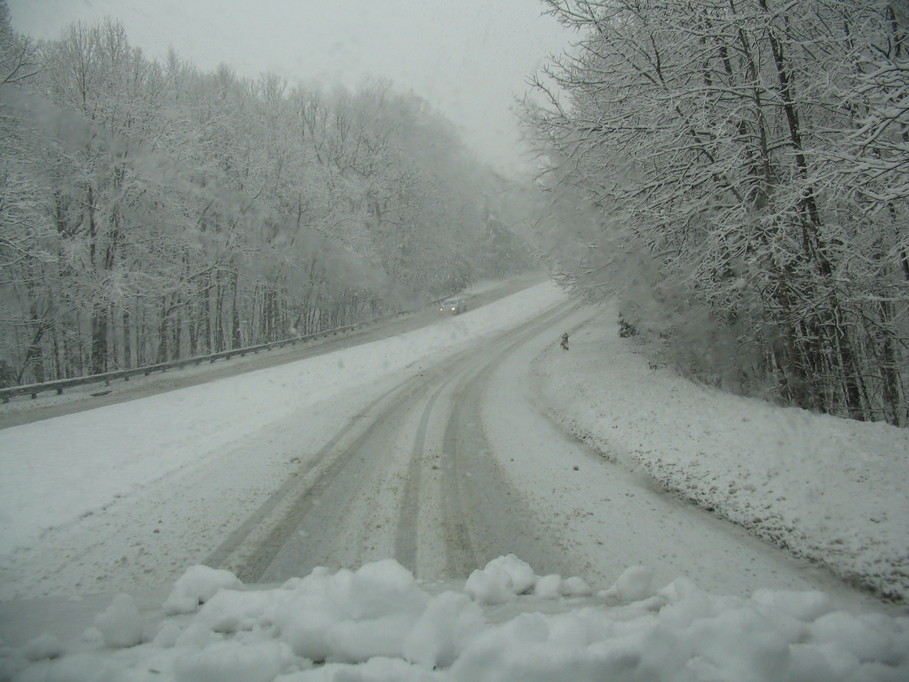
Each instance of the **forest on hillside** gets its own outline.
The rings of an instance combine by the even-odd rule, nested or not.
[[[645,336],[666,360],[693,377],[731,390],[838,415],[905,425],[909,419],[909,35],[909,3],[903,0],[543,0],[548,11],[577,32],[577,45],[552,61],[535,82],[539,103],[528,108],[528,119],[550,167],[540,181],[549,198],[540,229],[550,264],[561,280],[591,301],[619,295],[623,333]]]
[[[397,93],[389,82],[371,82],[354,91],[293,86],[271,74],[242,79],[227,65],[206,73],[171,52],[163,64],[146,58],[116,21],[71,25],[58,40],[38,43],[11,30],[6,4],[0,6],[0,385],[30,383],[141,366],[292,337],[393,312],[457,291],[479,277],[499,276],[528,266],[528,249],[508,230],[507,183],[471,158],[452,124],[415,95]]]

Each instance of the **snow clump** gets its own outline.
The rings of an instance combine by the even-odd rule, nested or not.
[[[634,680],[693,682],[713,680],[867,682],[909,679],[909,618],[881,613],[859,614],[838,610],[832,598],[823,593],[759,590],[750,598],[711,595],[684,578],[658,589],[648,568],[628,568],[608,590],[578,599],[587,585],[553,575],[536,576],[528,564],[511,555],[497,558],[471,575],[462,588],[432,594],[406,569],[391,559],[333,573],[322,567],[271,590],[247,586],[221,572],[193,568],[177,581],[180,604],[206,602],[196,610],[176,611],[171,593],[154,637],[138,643],[140,618],[133,600],[122,594],[95,620],[105,639],[60,642],[50,636],[18,653],[6,649],[0,652],[0,670],[13,680],[154,679],[161,682],[326,682],[345,679],[375,682],[462,682],[491,679],[530,682],[567,678],[573,681]],[[493,623],[490,609],[507,602],[510,618]],[[39,658],[40,650],[58,658]]]
[[[498,557],[489,562],[484,569],[474,570],[468,578],[465,585],[465,591],[478,602],[486,604],[498,604],[512,600],[518,595],[526,594],[534,587],[536,580],[533,569],[526,563],[511,554],[507,556]]]
[[[96,616],[94,620],[95,627],[99,630],[106,645],[113,648],[134,646],[142,642],[143,627],[139,610],[131,596],[127,594],[119,594],[114,597],[112,604],[104,611]]]
[[[536,576],[529,564],[511,554],[493,559],[482,569],[474,570],[465,583],[465,592],[480,604],[491,605],[506,603],[515,599],[519,596],[532,593],[541,597],[554,598],[562,596],[586,596],[591,594],[591,590],[582,578],[576,577],[565,579],[558,575]]]
[[[198,565],[190,568],[176,581],[172,590],[163,607],[168,615],[192,613],[216,594],[218,590],[239,587],[242,583],[234,574],[226,570],[212,568],[202,565]]]
[[[59,639],[55,636],[45,633],[32,639],[26,644],[23,652],[26,658],[31,661],[38,661],[44,659],[50,659],[57,658],[63,655],[65,651]]]

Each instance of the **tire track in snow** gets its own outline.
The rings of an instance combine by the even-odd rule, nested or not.
[[[417,431],[406,476],[405,489],[397,526],[394,556],[397,561],[416,574],[417,570],[418,522],[420,514],[420,494],[422,477],[421,473],[425,460],[428,424],[438,398],[449,384],[445,382],[434,393],[424,409]]]
[[[348,502],[360,498],[374,476],[370,475],[379,465],[381,457],[373,454],[375,444],[391,440],[410,409],[437,381],[452,376],[451,368],[462,362],[466,352],[461,352],[433,367],[407,379],[380,396],[349,422],[318,452],[300,472],[293,476],[211,554],[205,563],[210,566],[228,568],[245,582],[255,582],[284,579],[278,575],[285,569],[275,563],[286,565],[296,546],[299,559],[294,568],[295,575],[319,565],[330,564],[329,558],[337,553],[337,533],[343,518],[350,511]],[[369,530],[364,528],[360,535],[369,535]],[[298,541],[305,534],[305,542]]]
[[[481,411],[482,396],[494,371],[515,349],[574,312],[576,305],[565,309],[555,309],[501,337],[508,340],[491,357],[464,374],[455,391],[455,401],[450,414],[443,441],[443,455],[446,475],[443,485],[443,501],[448,577],[466,578],[472,570],[503,554],[514,553],[542,569],[566,573],[569,568],[554,550],[554,545],[541,536],[530,505],[510,483],[492,453],[483,430]]]
[[[493,557],[534,541],[514,542],[515,537],[528,534],[517,523],[530,517],[496,465],[483,437],[478,404],[490,373],[518,346],[571,311],[556,309],[476,347],[454,355],[405,380],[379,397],[348,423],[206,559],[206,565],[230,569],[245,582],[277,581],[307,572],[316,566],[363,560],[370,551],[383,551],[387,528],[374,525],[382,514],[372,516],[368,501],[398,495],[397,507],[385,556],[393,554],[398,561],[419,575],[420,529],[440,536],[446,557],[446,577],[464,577]],[[427,494],[423,469],[432,465],[426,454],[434,415],[446,390],[452,390],[451,410],[439,420],[445,423],[439,448],[441,452],[441,521],[430,527],[422,513],[421,497]],[[403,468],[389,452],[401,438],[407,417],[426,399]],[[379,479],[400,466],[401,491],[377,488]],[[439,557],[427,557],[427,563],[437,565]],[[490,356],[484,352],[490,348],[498,349]]]
[[[414,379],[409,379],[379,397],[336,434],[307,464],[272,495],[205,560],[206,565],[230,569],[245,582],[256,582],[260,580],[289,537],[318,503],[316,496],[337,480],[353,458],[398,408],[413,399]]]
[[[473,569],[478,568],[479,558],[474,545],[473,536],[468,524],[469,509],[464,503],[467,472],[463,471],[461,434],[463,430],[464,392],[465,387],[476,375],[467,375],[459,382],[455,392],[457,398],[449,416],[443,439],[443,458],[446,475],[443,484],[443,524],[447,561],[448,577],[466,577]]]

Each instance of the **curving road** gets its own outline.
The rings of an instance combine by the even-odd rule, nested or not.
[[[197,366],[190,366],[144,377],[137,376],[125,381],[116,381],[108,386],[93,384],[73,388],[58,396],[50,392],[40,394],[36,400],[23,396],[14,397],[10,403],[0,403],[0,429],[128,401],[234,376],[238,374],[282,365],[419,329],[439,322],[439,312],[436,304],[379,320],[354,330],[268,351]],[[528,273],[461,295],[467,300],[469,309],[477,308],[508,296],[548,279],[544,274]]]
[[[322,566],[335,570],[393,556],[423,581],[462,579],[497,556],[513,553],[528,562],[538,574],[582,575],[595,586],[606,587],[632,563],[652,567],[658,582],[685,575],[723,593],[748,594],[759,587],[826,590],[851,603],[872,603],[822,571],[771,547],[741,529],[667,495],[646,478],[617,464],[565,433],[546,418],[546,406],[538,403],[530,363],[548,345],[557,344],[560,332],[582,323],[593,311],[562,305],[520,326],[439,361],[382,393],[342,424],[316,453],[207,557],[206,564],[232,569],[246,582],[280,582]]]
[[[240,437],[224,440],[216,432],[228,425],[211,410],[195,413],[191,396],[231,395],[233,403],[243,403],[242,381],[159,395],[173,381],[182,387],[228,377],[222,375],[278,364],[274,355],[198,373],[129,385],[104,400],[127,401],[110,405],[75,400],[15,414],[21,425],[2,431],[10,456],[26,448],[47,454],[69,440],[108,450],[114,483],[121,479],[118,450],[132,450],[132,420],[164,431],[143,450],[156,459],[170,447],[188,448],[185,443],[168,444],[167,424],[154,417],[163,404],[175,404],[168,417],[197,424],[188,447],[199,456],[144,466],[149,473],[129,488],[95,494],[96,505],[79,514],[67,512],[65,500],[55,501],[54,525],[44,525],[37,541],[12,547],[0,561],[0,599],[99,593],[167,585],[194,563],[231,568],[246,582],[272,582],[307,574],[314,566],[355,567],[367,561],[394,557],[422,578],[460,578],[502,553],[517,552],[540,567],[569,572],[569,566],[539,537],[518,495],[500,470],[485,436],[480,401],[493,370],[520,345],[549,330],[572,309],[560,296],[554,308],[506,331],[454,343],[378,380],[370,379],[341,393],[307,396],[288,411],[239,430]],[[286,354],[287,362],[309,357],[333,374],[374,347],[356,344],[392,336],[408,344],[408,331],[441,321],[437,310],[417,314],[358,335]],[[51,468],[45,471],[15,457],[3,467],[37,490],[53,490],[69,483]],[[527,278],[479,293],[471,299],[471,309],[529,286]],[[471,325],[466,315],[464,321],[447,319],[432,336],[464,333]],[[121,466],[134,466],[136,455],[128,454]],[[54,468],[55,454],[41,458]],[[106,425],[124,423],[114,434]],[[501,310],[516,310],[510,299]],[[62,446],[58,457],[72,458]]]
[[[340,428],[327,444],[237,528],[204,562],[209,565],[229,568],[246,582],[275,582],[308,573],[318,565],[333,568],[357,566],[367,561],[392,557],[424,579],[462,578],[494,557],[515,551],[538,569],[569,574],[573,568],[563,561],[560,554],[528,521],[531,512],[503,473],[484,434],[481,397],[495,368],[519,346],[549,330],[573,310],[562,307],[471,349],[445,359],[382,394]]]
[[[194,456],[151,470],[155,474],[76,518],[43,528],[37,542],[17,547],[0,562],[1,598],[101,593],[170,584],[192,563],[228,568],[248,583],[273,583],[309,573],[314,567],[355,568],[366,562],[393,557],[425,581],[463,579],[495,557],[513,553],[528,562],[538,574],[581,575],[596,588],[607,588],[630,564],[648,565],[661,585],[683,575],[718,593],[747,595],[759,587],[826,590],[849,600],[865,599],[822,572],[762,543],[741,529],[667,496],[646,478],[567,435],[548,420],[530,367],[545,349],[556,349],[561,333],[581,325],[597,311],[573,306],[560,296],[538,308],[543,311],[491,335],[468,337],[376,377],[321,395],[293,397],[290,409],[266,414],[235,438],[218,439],[218,430],[231,427],[215,412],[186,415],[199,430],[180,430]],[[38,441],[47,430],[95,436],[114,418],[129,419],[147,403],[138,402],[2,432]],[[342,352],[300,364],[320,367],[330,376],[356,374],[356,360],[384,345],[356,346],[350,339]],[[228,394],[242,405],[242,379],[150,399],[158,406],[176,404],[175,421],[192,396]],[[464,333],[460,320],[449,320],[432,333]],[[284,374],[266,370],[268,385],[280,389]],[[153,455],[165,455],[166,439],[155,437]],[[513,299],[494,313],[515,309]],[[408,334],[392,341],[407,345]],[[35,470],[35,482],[48,473]]]

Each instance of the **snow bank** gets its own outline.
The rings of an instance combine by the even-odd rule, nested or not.
[[[185,595],[187,583],[211,597],[187,614],[163,607],[140,643],[134,640],[138,618],[133,600],[122,594],[95,620],[102,633],[91,627],[81,639],[61,642],[47,633],[19,651],[0,651],[0,678],[18,680],[154,680],[181,682],[305,682],[337,680],[401,681],[552,680],[746,680],[750,682],[798,680],[901,680],[909,678],[909,618],[839,612],[824,593],[759,591],[749,599],[708,594],[682,578],[657,590],[652,584],[652,573],[640,567],[629,568],[612,587],[592,599],[559,597],[562,613],[532,611],[534,590],[550,593],[558,576],[539,576],[515,556],[500,557],[472,575],[462,589],[432,594],[396,561],[387,560],[333,573],[321,568],[274,589],[256,589],[225,580],[223,572],[192,567],[174,587],[174,594]],[[504,599],[529,608],[504,622],[491,623],[483,605]],[[118,631],[131,635],[121,639],[109,635]]]
[[[666,368],[652,367],[639,351],[636,339],[618,337],[617,314],[611,306],[603,306],[596,316],[572,331],[570,353],[547,348],[534,363],[539,389],[556,420],[610,458],[630,469],[644,470],[663,487],[801,557],[826,566],[844,579],[900,601],[909,599],[909,466],[909,430],[878,423],[865,423],[783,407],[694,384]]]

